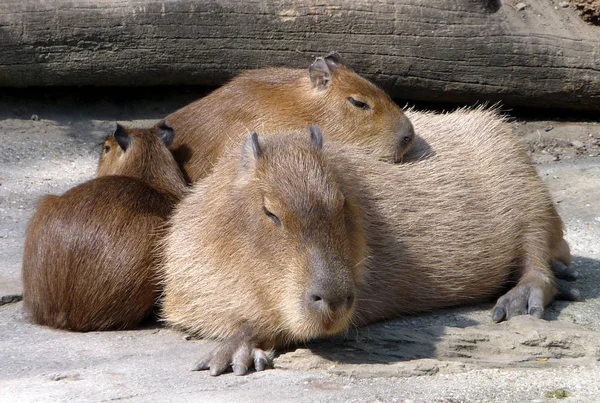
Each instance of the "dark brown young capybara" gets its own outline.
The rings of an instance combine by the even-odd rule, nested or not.
[[[135,325],[151,313],[160,289],[156,276],[157,254],[157,239],[176,202],[182,197],[185,189],[184,180],[175,161],[167,147],[173,142],[174,130],[162,121],[153,129],[126,129],[119,125],[114,134],[105,141],[98,169],[99,177],[79,185],[60,196],[47,195],[43,198],[29,224],[26,236],[22,269],[25,307],[35,323],[75,331],[85,331],[127,328]]]
[[[332,53],[324,57],[318,57],[308,69],[270,68],[247,71],[217,90],[169,115],[166,119],[178,133],[171,149],[189,180],[194,182],[208,175],[217,160],[228,146],[242,142],[244,132],[253,131],[274,133],[282,130],[307,129],[312,122],[321,126],[331,139],[361,146],[383,159],[399,161],[410,146],[414,133],[411,123],[386,93],[345,66],[339,54]]]
[[[469,115],[468,110],[453,122],[438,129],[473,146],[457,148],[455,154],[394,165],[381,162],[356,147],[333,142],[325,144],[318,128],[312,127],[311,134],[295,131],[275,136],[247,136],[239,152],[226,153],[206,179],[200,182],[175,210],[165,242],[162,276],[164,282],[163,317],[169,324],[197,335],[224,341],[219,348],[198,362],[195,369],[209,369],[216,376],[232,366],[235,374],[243,374],[253,365],[260,371],[270,363],[266,349],[336,333],[352,324],[363,325],[384,319],[462,304],[471,304],[500,295],[514,277],[518,280],[512,289],[499,299],[493,311],[494,321],[528,313],[540,318],[557,291],[550,263],[562,239],[562,222],[543,183],[527,160],[512,156],[525,151],[521,140],[504,127],[502,119],[493,112]]]

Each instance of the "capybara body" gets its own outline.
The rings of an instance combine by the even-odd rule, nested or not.
[[[184,181],[177,165],[167,147],[172,141],[173,131],[162,121],[155,129],[125,129],[119,125],[115,134],[105,141],[98,168],[98,177],[73,188],[60,196],[49,195],[43,198],[29,224],[26,236],[22,270],[25,306],[34,321],[39,324],[75,331],[89,331],[132,327],[151,313],[159,290],[156,273],[157,257],[156,247],[159,234],[175,204],[184,195]]]
[[[414,134],[411,123],[386,93],[345,66],[337,53],[319,58],[308,69],[269,68],[247,71],[217,90],[169,115],[166,119],[176,129],[177,135],[172,150],[188,179],[194,182],[206,176],[211,170],[216,161],[229,146],[241,143],[244,133],[251,131],[262,133],[272,133],[293,129],[307,129],[311,123],[318,124],[330,139],[360,146],[373,153],[378,157],[398,161],[410,147]]]
[[[452,139],[454,151],[398,165],[382,163],[354,147],[328,141],[321,150],[303,131],[262,137],[259,143],[247,138],[240,154],[222,159],[208,178],[196,186],[190,196],[181,203],[173,217],[171,230],[165,239],[163,316],[170,324],[201,336],[226,340],[221,347],[198,363],[196,369],[209,369],[217,375],[232,365],[236,373],[243,373],[253,362],[261,370],[267,360],[262,349],[335,333],[351,324],[362,325],[389,318],[486,300],[498,295],[516,278],[516,286],[499,299],[493,313],[495,321],[526,313],[540,316],[557,291],[550,265],[555,249],[562,247],[562,224],[549,195],[528,158],[513,158],[526,152],[521,140],[507,130],[501,118],[491,111],[477,110],[448,115],[446,124],[434,127]],[[418,134],[430,128],[416,125]]]

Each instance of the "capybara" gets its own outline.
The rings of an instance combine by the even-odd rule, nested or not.
[[[174,159],[167,147],[173,142],[174,130],[162,121],[153,129],[126,129],[119,124],[114,134],[105,141],[98,169],[98,177],[73,188],[60,196],[47,195],[43,198],[29,224],[26,235],[22,271],[25,307],[35,323],[75,331],[85,331],[128,328],[135,325],[151,313],[159,291],[156,274],[158,236],[173,208],[185,192],[185,182]]]
[[[418,111],[411,108],[405,111],[405,113],[417,129],[415,137],[411,147],[404,156],[404,161],[414,161],[429,158],[455,158],[456,153],[460,150],[467,150],[471,147],[479,147],[481,142],[494,142],[496,137],[503,136],[505,128],[494,133],[491,129],[483,130],[481,136],[474,132],[465,137],[449,135],[447,127],[463,124],[466,120],[477,122],[483,126],[487,123],[495,126],[499,126],[495,119],[490,119],[490,115],[499,111],[499,107],[497,105],[490,108],[481,106],[474,108],[461,108],[451,113],[439,114],[440,113]],[[566,241],[562,239],[553,250],[553,262],[552,267],[553,271],[558,278],[572,281],[578,277],[578,272],[569,267],[571,263],[570,249]],[[530,157],[524,147],[513,147],[510,142],[503,141],[498,145],[502,147],[497,152],[509,153],[511,159],[518,159],[521,163],[531,166],[530,170],[534,170]],[[568,299],[579,299],[578,291],[562,282],[560,289],[564,297]],[[552,214],[558,215],[553,204],[552,205]]]
[[[497,301],[492,317],[497,321],[528,313],[539,318],[556,293],[555,278],[549,266],[556,248],[562,248],[562,222],[543,183],[527,158],[514,158],[514,154],[526,153],[521,139],[511,133],[493,111],[463,111],[435,129],[454,139],[454,153],[396,165],[381,162],[355,147],[333,142],[324,145],[319,129],[312,126],[310,140],[307,133],[295,131],[275,136],[248,136],[238,152],[225,153],[210,176],[199,183],[177,208],[165,237],[163,316],[169,324],[200,336],[223,340],[222,346],[198,362],[195,369],[209,369],[216,376],[231,366],[236,374],[244,374],[253,364],[258,371],[270,363],[265,349],[337,333],[352,324],[362,325],[388,318],[462,304],[471,304],[498,296],[516,278],[516,285]],[[419,132],[429,128],[416,126]]]
[[[320,125],[330,139],[361,146],[383,159],[399,161],[410,147],[414,134],[412,124],[385,92],[347,67],[339,54],[334,52],[324,57],[318,57],[308,69],[270,68],[247,71],[217,90],[169,115],[166,119],[178,133],[171,149],[189,181],[194,182],[206,176],[228,145],[241,143],[244,132],[253,131],[272,133],[292,129],[306,129],[313,123]]]

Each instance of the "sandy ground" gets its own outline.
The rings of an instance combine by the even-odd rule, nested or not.
[[[169,89],[150,89],[134,93],[103,93],[83,91],[16,92],[0,95],[0,326],[0,402],[111,401],[254,401],[343,402],[347,401],[420,402],[497,402],[552,401],[562,396],[567,401],[600,402],[600,124],[596,122],[556,121],[517,119],[511,125],[528,140],[540,174],[549,187],[567,226],[566,236],[573,250],[575,267],[581,274],[578,285],[585,300],[581,302],[557,301],[548,308],[544,321],[523,317],[501,324],[491,324],[489,304],[409,317],[349,331],[346,335],[280,352],[275,361],[275,369],[240,377],[230,374],[212,379],[206,372],[189,371],[200,354],[214,345],[209,341],[185,339],[184,335],[151,322],[139,330],[112,332],[70,333],[32,325],[24,314],[22,304],[13,296],[21,293],[20,268],[25,228],[39,198],[46,193],[59,194],[94,175],[100,142],[114,127],[114,120],[127,124],[149,125],[197,96],[192,92]]]

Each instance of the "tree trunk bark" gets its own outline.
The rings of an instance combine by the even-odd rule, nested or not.
[[[0,5],[0,86],[78,86],[219,85],[242,70],[276,65],[306,67],[314,57],[336,49],[358,73],[378,83],[394,97],[403,99],[453,102],[502,101],[506,104],[600,111],[600,28],[585,24],[574,9],[555,6],[552,0],[528,0],[522,3],[494,0],[215,0],[201,1],[179,0],[4,0]]]

